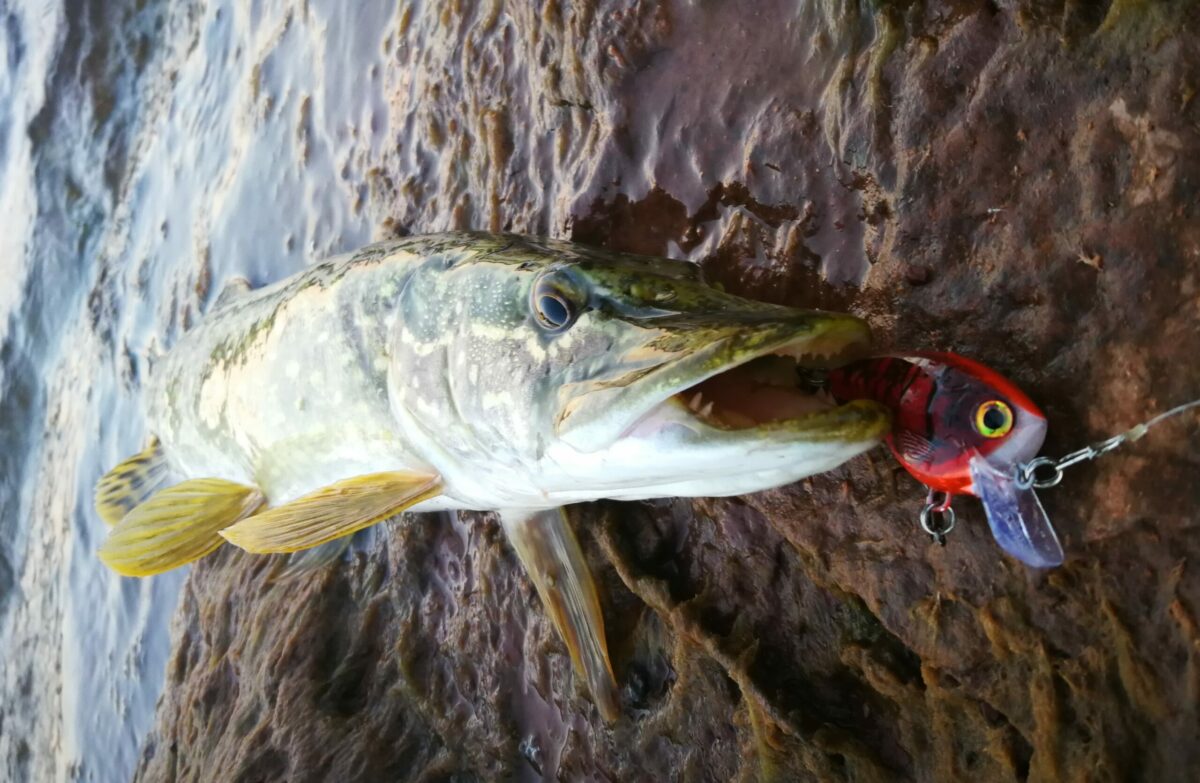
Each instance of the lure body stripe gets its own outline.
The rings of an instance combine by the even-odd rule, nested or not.
[[[873,399],[891,408],[895,417],[896,428],[911,431],[928,438],[932,431],[932,420],[926,416],[937,390],[936,380],[923,371],[919,364],[895,357],[882,357],[876,360],[865,360],[851,364],[832,373],[830,377],[830,393],[838,400]]]

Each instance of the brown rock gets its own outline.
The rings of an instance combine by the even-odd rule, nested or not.
[[[881,451],[813,480],[746,498],[591,506],[573,510],[601,586],[625,715],[607,726],[592,707],[499,528],[488,515],[407,519],[386,524],[351,562],[291,581],[271,582],[280,562],[223,550],[193,570],[176,620],[176,653],[138,780],[230,780],[1191,780],[1200,766],[1200,561],[1197,420],[1167,423],[1133,446],[1073,470],[1043,499],[1069,554],[1065,567],[1038,574],[1001,555],[974,500],[958,500],[959,526],[942,549],[916,531],[922,493]],[[456,3],[457,16],[411,19],[395,65],[429,100],[394,104],[392,128],[440,127],[439,154],[463,154],[464,165],[419,169],[421,137],[403,138],[380,167],[394,224],[415,233],[460,224],[575,236],[610,248],[689,254],[730,290],[789,304],[846,308],[870,317],[886,345],[952,349],[988,362],[1018,382],[1051,416],[1050,455],[1072,450],[1200,394],[1200,113],[1191,97],[1200,78],[1200,29],[1192,3],[943,0],[841,4],[754,1],[657,4],[516,4],[484,33],[473,27],[476,3]],[[466,35],[481,66],[463,72],[454,53]],[[921,287],[895,286],[919,267],[932,273]]]

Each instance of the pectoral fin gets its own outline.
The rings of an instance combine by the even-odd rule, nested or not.
[[[255,488],[217,479],[195,479],[160,491],[125,515],[113,528],[98,552],[100,559],[113,570],[128,576],[146,576],[164,572],[193,561],[207,554],[224,542],[218,531],[253,513],[263,502],[263,495]]]
[[[292,553],[286,566],[272,581],[277,582],[283,582],[324,568],[341,560],[350,546],[354,535],[348,535],[299,552]]]
[[[608,656],[602,615],[598,597],[590,571],[562,508],[535,512],[503,511],[501,518],[509,539],[530,576],[544,605],[567,646],[576,669],[584,676],[596,705],[605,719],[611,721],[619,716],[617,689]]]
[[[298,499],[247,518],[221,531],[220,535],[242,549],[257,553],[291,552],[310,548],[350,534],[397,514],[407,508],[441,493],[441,485],[439,476],[406,472],[386,472],[355,477],[338,482]]]
[[[157,439],[152,439],[146,449],[115,466],[97,482],[94,494],[94,504],[98,514],[110,526],[116,525],[127,514],[165,486],[168,473],[165,457]]]

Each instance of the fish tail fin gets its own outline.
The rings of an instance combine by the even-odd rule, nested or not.
[[[576,670],[581,673],[602,716],[611,722],[619,716],[618,692],[608,655],[601,607],[589,568],[562,508],[533,512],[502,511],[501,518],[508,537],[531,578],[541,599],[568,648]]]
[[[98,550],[99,558],[113,570],[126,576],[147,576],[164,572],[199,559],[224,543],[218,531],[255,512],[265,501],[259,489],[224,480],[207,478],[186,481],[158,492],[123,516]]]
[[[337,482],[290,502],[250,516],[220,531],[221,536],[242,549],[256,553],[292,552],[311,548],[345,536],[389,518],[412,506],[441,493],[441,482],[439,476],[402,471],[396,471],[359,476]]]
[[[109,527],[117,524],[127,514],[165,486],[168,475],[168,468],[164,453],[157,438],[153,438],[144,450],[120,463],[109,471],[97,482],[94,492],[94,503],[97,513]]]

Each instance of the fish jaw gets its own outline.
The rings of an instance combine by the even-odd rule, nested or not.
[[[820,440],[841,436],[845,422],[836,416],[825,418],[836,406],[796,389],[795,369],[821,369],[844,364],[869,350],[871,335],[865,323],[850,315],[776,308],[765,313],[751,311],[750,317],[732,318],[722,313],[707,323],[697,320],[693,329],[681,329],[676,324],[652,325],[674,338],[667,344],[675,354],[645,368],[648,339],[626,353],[625,359],[633,368],[565,384],[560,391],[560,410],[554,432],[561,441],[581,452],[600,450],[640,427],[643,432],[657,421],[672,420],[715,438],[752,442],[773,431],[791,428],[803,431],[806,438]],[[772,420],[771,400],[784,412],[780,426],[761,428],[752,426]],[[762,366],[771,360],[777,365],[792,362],[791,366]]]
[[[870,349],[870,333],[866,324],[850,315],[753,306],[747,313],[719,313],[710,321],[693,317],[693,329],[671,329],[676,356],[651,368],[566,384],[559,392],[563,405],[540,472],[547,496],[563,503],[604,497],[625,500],[678,496],[728,496],[771,488],[831,469],[879,444],[892,427],[886,407],[867,400],[839,406],[823,394],[809,394],[798,387],[797,370],[821,369],[844,363]],[[625,356],[643,361],[648,352],[643,341]],[[665,331],[675,325],[654,324]]]
[[[555,444],[547,453],[542,472],[546,498],[553,503],[572,503],[602,497],[625,501],[662,497],[716,497],[743,494],[781,486],[834,468],[878,445],[891,427],[890,415],[884,406],[870,401],[860,401],[801,417],[737,429],[719,428],[694,415],[686,406],[669,401],[611,445],[599,451],[580,452],[563,443]]]

